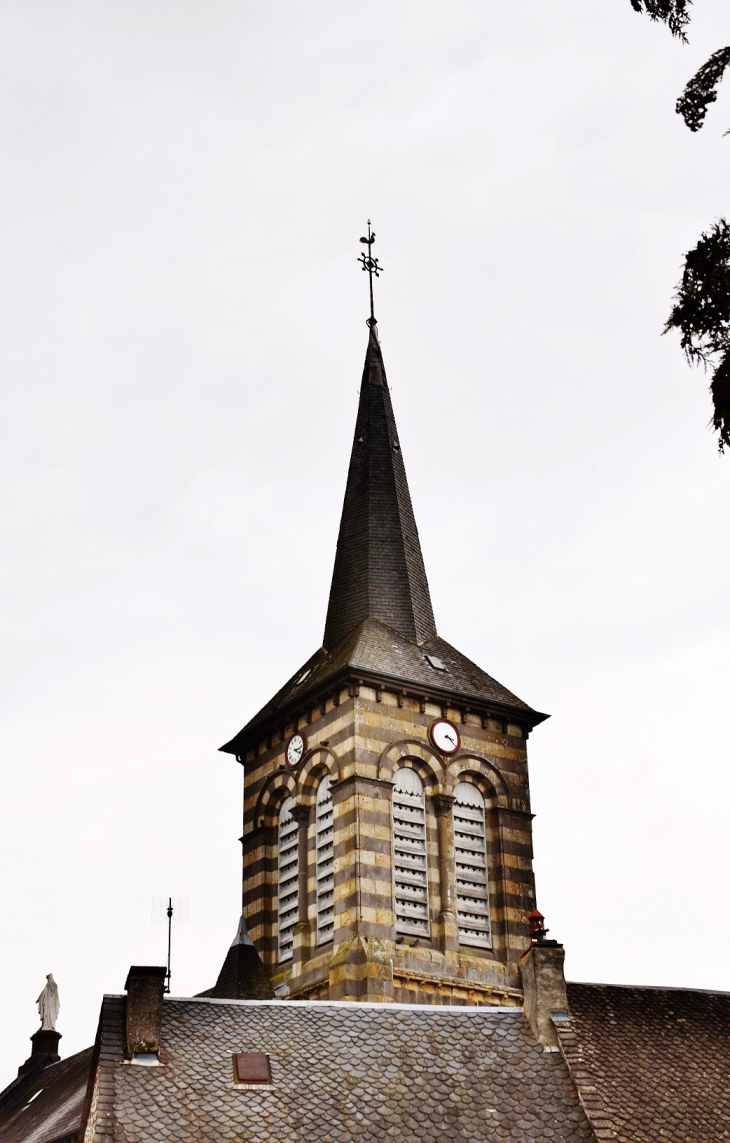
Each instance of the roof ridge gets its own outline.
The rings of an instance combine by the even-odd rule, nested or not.
[[[703,989],[679,986],[659,985],[640,985],[577,981],[567,981],[567,986],[583,986],[597,988],[612,988],[632,990],[640,990],[658,992],[679,992],[730,997],[730,991],[726,990]]]
[[[164,1003],[179,1002],[190,1002],[223,1005],[250,1006],[272,1006],[279,1007],[296,1005],[297,1010],[304,1007],[338,1008],[354,1012],[362,1010],[375,1010],[380,1012],[426,1010],[433,1013],[459,1015],[467,1013],[511,1014],[524,1017],[524,1009],[518,1005],[457,1005],[401,1002],[389,1002],[385,1005],[379,1001],[359,1001],[355,1004],[349,1000],[344,1001],[323,999],[316,1000],[248,999],[219,998],[199,995],[190,997],[165,995],[163,999]]]

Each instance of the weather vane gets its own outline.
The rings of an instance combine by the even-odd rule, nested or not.
[[[370,303],[370,317],[366,323],[371,327],[377,324],[374,312],[373,285],[373,276],[378,277],[383,269],[379,264],[378,259],[372,257],[372,246],[375,240],[375,233],[371,231],[371,223],[368,219],[368,237],[360,237],[360,242],[366,244],[368,248],[367,255],[363,252],[358,259],[362,266],[363,271],[367,271],[369,275]]]

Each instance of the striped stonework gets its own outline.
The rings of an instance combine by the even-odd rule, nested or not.
[[[243,855],[246,917],[249,931],[271,972],[274,986],[289,997],[469,1004],[521,1004],[519,960],[530,944],[527,915],[535,907],[525,731],[520,722],[435,703],[391,689],[367,686],[354,681],[249,744],[245,758]],[[459,726],[462,747],[454,757],[441,756],[429,743],[428,725],[444,713]],[[284,764],[285,742],[296,729],[306,735],[307,751],[294,772]]]

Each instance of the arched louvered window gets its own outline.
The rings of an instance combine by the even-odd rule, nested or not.
[[[334,863],[333,840],[333,805],[330,790],[330,778],[326,775],[319,784],[316,801],[316,897],[317,919],[317,944],[322,945],[332,940],[334,932]]]
[[[486,818],[484,797],[474,784],[463,782],[455,787],[455,800],[453,809],[457,907],[460,942],[465,945],[491,948],[491,932],[486,841]]]
[[[293,954],[293,932],[299,918],[298,903],[298,875],[299,871],[298,850],[298,822],[292,817],[291,810],[294,803],[292,798],[288,798],[282,805],[279,813],[278,836],[278,958],[280,963],[291,959]]]
[[[429,919],[428,880],[426,837],[426,810],[423,784],[415,771],[409,768],[401,768],[396,772],[393,794],[393,838],[392,843],[395,925],[397,932],[428,937],[430,932]]]

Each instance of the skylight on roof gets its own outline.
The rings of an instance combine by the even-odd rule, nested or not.
[[[302,671],[295,681],[295,685],[298,686],[302,684],[312,672],[312,668],[309,668]]]
[[[427,654],[425,657],[428,662],[433,669],[441,671],[448,671],[448,669],[442,660],[438,656]]]

